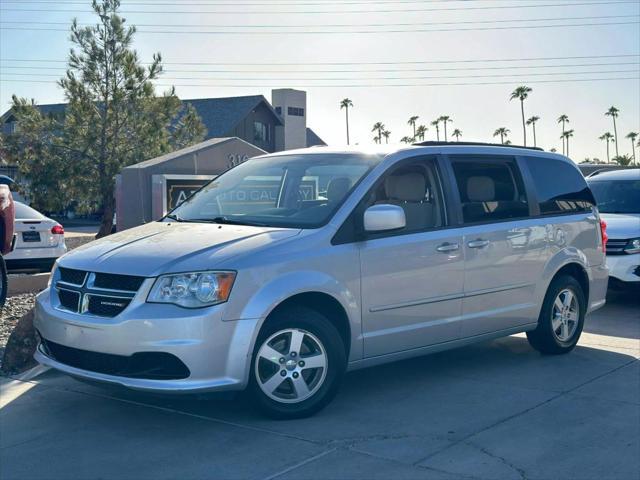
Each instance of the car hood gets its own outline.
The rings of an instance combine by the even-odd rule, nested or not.
[[[601,213],[600,216],[607,224],[607,234],[610,239],[626,239],[640,237],[640,214],[623,214]]]
[[[106,273],[115,273],[151,277],[163,274],[219,268],[221,263],[247,251],[262,248],[298,234],[301,230],[263,227],[192,223],[154,222],[111,235],[77,248],[60,259],[59,265],[63,267]]]

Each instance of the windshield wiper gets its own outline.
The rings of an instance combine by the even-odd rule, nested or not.
[[[164,217],[165,218],[166,218],[177,221],[178,222],[183,222],[184,220],[176,214],[169,214]]]
[[[219,216],[207,221],[209,221],[212,223],[224,224],[235,225],[258,226],[266,226],[262,223],[250,222],[244,221],[231,219],[225,216]]]

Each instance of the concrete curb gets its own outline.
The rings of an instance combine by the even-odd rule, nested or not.
[[[17,295],[27,293],[38,293],[46,288],[50,274],[48,273],[42,273],[38,274],[9,275],[8,288],[8,296]]]

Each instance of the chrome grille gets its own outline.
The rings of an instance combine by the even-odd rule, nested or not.
[[[58,291],[58,297],[61,305],[64,309],[69,311],[76,312],[79,310],[80,300],[80,292],[60,288]]]
[[[144,282],[144,277],[89,272],[60,268],[59,273],[55,286],[59,302],[59,308],[71,312],[102,317],[115,317],[127,308]]]
[[[608,239],[606,245],[606,255],[619,255],[624,254],[624,248],[627,244],[629,240],[612,239]]]
[[[80,286],[84,284],[86,278],[87,272],[79,270],[71,269],[61,267],[58,269],[60,277],[60,281],[68,284]]]

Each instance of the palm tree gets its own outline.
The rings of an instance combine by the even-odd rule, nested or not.
[[[526,123],[528,125],[532,125],[533,132],[534,146],[535,148],[537,145],[536,132],[535,125],[537,121],[541,118],[537,116],[533,116],[527,120]]]
[[[564,132],[563,137],[565,138],[566,146],[566,156],[569,157],[569,138],[573,137],[574,132],[573,128],[572,130],[568,130]]]
[[[419,118],[419,116],[413,116],[407,121],[408,125],[412,126],[413,130],[413,136],[415,139],[416,135],[416,123]]]
[[[614,137],[610,132],[606,132],[598,138],[601,140],[605,140],[606,142],[607,162],[608,163],[610,163],[610,158],[609,143]]]
[[[562,114],[562,115],[558,117],[557,122],[562,124],[562,136],[561,136],[563,143],[563,156],[565,153],[565,139],[564,135],[565,131],[565,124],[569,122],[569,118],[566,114]]]
[[[626,135],[626,139],[627,138],[631,140],[632,149],[632,153],[633,163],[637,163],[636,159],[635,148],[635,142],[636,138],[640,135],[636,132],[631,132]]]
[[[613,120],[614,132],[614,138],[616,154],[616,157],[619,156],[618,145],[618,139],[616,123],[616,118],[618,117],[619,111],[615,106],[611,106],[605,113],[605,116],[611,116]]]
[[[414,139],[408,136],[405,136],[401,138],[400,142],[408,144],[413,143]]]
[[[431,125],[435,127],[437,135],[437,141],[440,141],[439,134],[439,127],[440,119],[438,118],[430,123]]]
[[[382,133],[382,135],[385,139],[385,143],[387,144],[389,143],[389,139],[391,132],[387,130],[384,130]]]
[[[418,138],[422,141],[424,141],[424,139],[425,135],[428,130],[428,128],[424,125],[419,125],[416,130],[416,137]]]
[[[521,103],[521,108],[522,122],[524,142],[525,147],[527,143],[526,132],[525,116],[524,109],[524,100],[528,98],[528,94],[532,92],[532,88],[523,85],[518,87],[511,93],[510,100],[519,99]]]
[[[630,165],[633,159],[631,155],[625,154],[626,155],[621,155],[614,158],[616,159],[614,159],[619,165],[626,166]]]
[[[382,133],[385,128],[384,124],[380,122],[376,122],[372,128],[372,132],[377,132],[377,137],[374,137],[374,142],[381,143]]]
[[[447,123],[449,122],[453,122],[453,121],[450,117],[445,115],[440,117],[439,120],[443,123],[444,127],[445,142],[448,141],[447,132]]]
[[[501,127],[497,129],[494,132],[493,136],[495,137],[500,136],[502,145],[503,144],[505,144],[505,139],[511,131],[507,128],[505,127]]]
[[[462,136],[462,132],[458,129],[457,128],[452,132],[452,136],[456,137],[456,141],[460,142],[459,141],[459,137]]]
[[[353,103],[352,102],[349,98],[344,98],[340,103],[340,109],[345,109],[346,121],[346,132],[347,144],[348,146],[350,142],[349,135],[349,108],[353,107]]]

